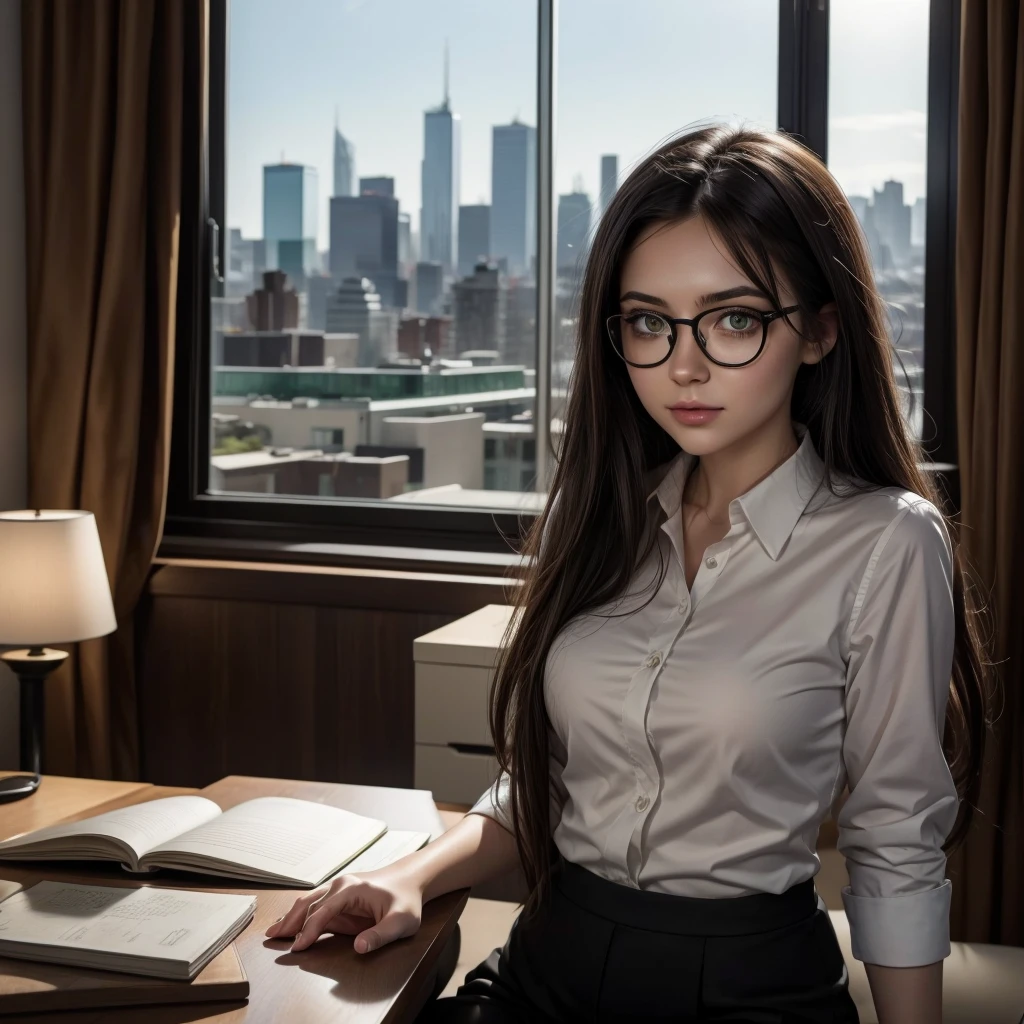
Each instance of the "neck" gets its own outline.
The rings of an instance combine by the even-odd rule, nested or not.
[[[766,425],[754,433],[721,450],[702,456],[687,481],[684,492],[684,503],[703,511],[712,522],[724,525],[729,523],[729,505],[736,498],[745,493],[770,474],[798,450],[799,444],[790,420],[787,416],[770,426]]]

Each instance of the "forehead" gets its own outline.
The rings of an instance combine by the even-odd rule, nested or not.
[[[620,293],[635,289],[659,296],[674,304],[682,304],[704,293],[745,285],[757,286],[739,267],[723,241],[701,216],[697,215],[681,221],[660,222],[644,229],[624,259],[620,281]],[[786,289],[780,277],[779,288]]]

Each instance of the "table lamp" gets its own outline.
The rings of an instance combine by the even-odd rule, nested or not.
[[[0,778],[0,803],[20,799],[34,793],[40,784],[44,719],[44,684],[47,676],[67,659],[69,652],[47,648],[45,643],[70,643],[106,635],[116,630],[116,620],[95,517],[91,512],[76,510],[22,510],[0,512],[0,645],[17,645],[22,649],[10,650],[0,655],[20,679],[20,771],[31,773]]]

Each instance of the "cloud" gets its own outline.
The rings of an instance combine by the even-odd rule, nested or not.
[[[858,114],[830,118],[830,128],[835,128],[865,132],[898,129],[914,129],[925,130],[927,122],[925,111],[905,110],[896,112],[880,114]]]

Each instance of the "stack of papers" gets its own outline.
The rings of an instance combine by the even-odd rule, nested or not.
[[[0,956],[123,972],[167,979],[191,980],[246,927],[253,917],[257,901],[255,896],[149,887],[114,887],[43,881],[0,902]]]

